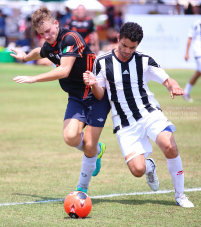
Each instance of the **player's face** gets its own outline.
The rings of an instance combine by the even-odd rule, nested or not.
[[[137,48],[138,44],[138,41],[134,42],[133,42],[129,39],[125,38],[119,39],[119,35],[118,38],[118,47],[119,57],[122,59],[119,59],[124,61],[128,60],[130,58]]]
[[[56,40],[58,35],[59,29],[59,24],[57,20],[51,21],[47,21],[49,20],[45,21],[44,21],[43,25],[38,28],[36,28],[36,30],[42,38],[44,38],[49,44],[53,44]]]
[[[86,11],[84,6],[83,5],[79,5],[77,9],[77,16],[79,19],[83,19],[85,16]]]

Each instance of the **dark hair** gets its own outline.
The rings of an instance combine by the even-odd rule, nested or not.
[[[43,25],[44,21],[48,20],[53,22],[55,19],[55,18],[52,12],[50,10],[49,11],[47,7],[42,6],[42,7],[35,11],[32,16],[31,18],[32,22],[32,25],[36,28],[41,27],[39,26]]]
[[[143,31],[141,26],[136,23],[132,22],[129,22],[125,23],[125,24],[121,26],[120,31],[120,39],[125,38],[126,38],[132,41],[133,42],[134,42],[138,41],[138,45],[140,43],[143,37]]]

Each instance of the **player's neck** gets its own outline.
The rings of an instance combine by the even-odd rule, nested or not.
[[[131,57],[127,58],[122,57],[122,56],[119,51],[118,48],[114,50],[114,53],[119,60],[123,62],[127,62],[130,58]]]

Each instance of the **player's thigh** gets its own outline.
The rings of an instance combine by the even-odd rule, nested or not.
[[[176,143],[174,137],[173,133],[169,131],[163,131],[159,133],[156,139],[156,144],[160,147],[164,154],[167,158],[174,158],[178,156],[178,151]]]
[[[77,119],[71,118],[73,119],[66,119],[63,124],[63,137],[66,138],[74,138],[80,135],[84,127],[85,123]]]
[[[127,163],[129,169],[131,173],[137,177],[142,177],[140,176],[144,175],[145,170],[146,172],[146,168],[144,154],[139,154],[141,155],[136,156],[129,161]]]

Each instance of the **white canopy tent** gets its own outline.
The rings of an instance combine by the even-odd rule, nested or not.
[[[87,1],[79,0],[69,0],[64,2],[65,6],[72,10],[77,8],[79,5],[83,5],[86,9],[86,10],[91,11],[96,11],[101,12],[105,11],[105,8],[99,1],[95,0],[85,0]]]

